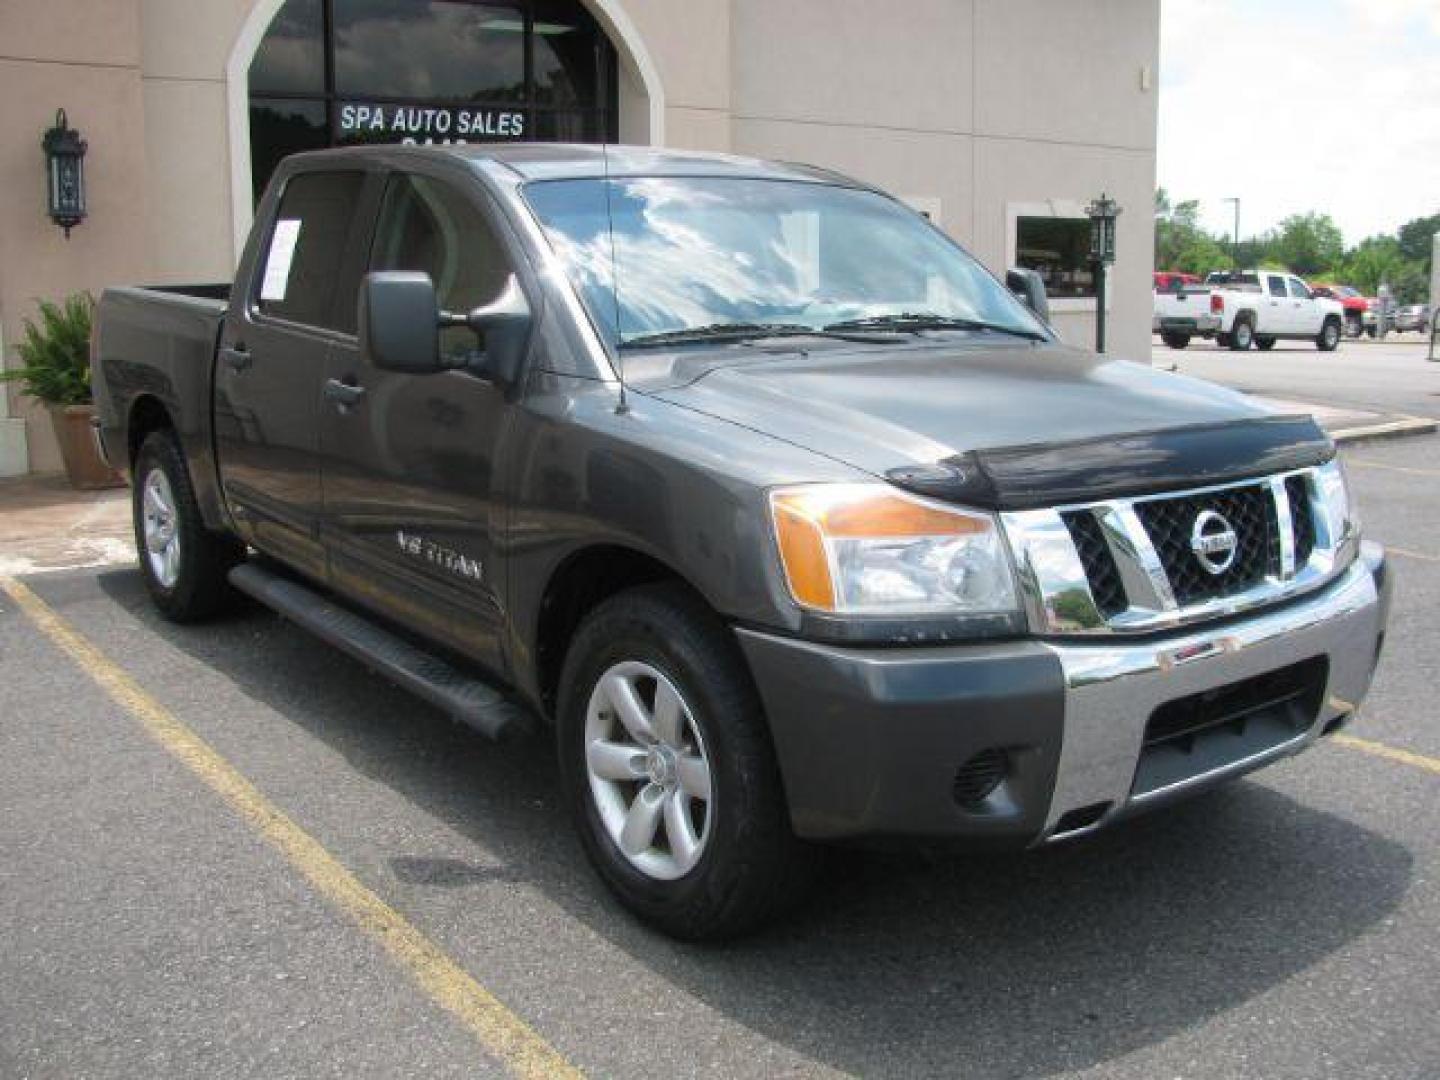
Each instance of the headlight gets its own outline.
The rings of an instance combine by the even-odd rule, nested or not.
[[[962,511],[911,496],[883,484],[841,484],[795,487],[771,492],[771,512],[784,572],[793,598],[804,607],[842,614],[1012,613],[1017,607],[1013,578],[997,522],[991,515]]]

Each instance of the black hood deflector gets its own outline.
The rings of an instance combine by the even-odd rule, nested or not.
[[[1026,445],[971,451],[928,465],[902,467],[886,472],[887,479],[901,488],[933,498],[991,510],[1018,510],[1074,504],[1220,484],[1321,464],[1335,456],[1335,445],[1310,416],[1281,416],[1243,419],[1059,443]]]

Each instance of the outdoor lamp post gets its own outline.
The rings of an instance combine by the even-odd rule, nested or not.
[[[1241,201],[1239,197],[1226,197],[1219,201],[1232,203],[1234,207],[1234,225],[1232,237],[1232,260],[1236,270],[1240,270],[1239,253],[1240,231],[1240,205]]]
[[[48,214],[63,229],[67,240],[72,228],[86,217],[84,170],[83,161],[88,146],[75,129],[69,128],[65,110],[57,109],[54,126],[45,132],[41,143],[47,159],[48,197]]]
[[[1097,306],[1096,335],[1096,352],[1105,353],[1106,317],[1106,267],[1115,261],[1115,236],[1116,220],[1121,211],[1116,202],[1103,193],[1086,207],[1086,213],[1090,220],[1090,259],[1094,275]]]

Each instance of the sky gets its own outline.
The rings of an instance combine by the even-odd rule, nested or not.
[[[1370,235],[1392,232],[1409,219],[1440,212],[1440,0],[1162,0],[1157,182],[1176,200],[1199,199],[1203,225],[1228,237],[1233,228],[1233,206],[1222,199],[1239,196],[1242,238],[1263,232],[1291,213],[1329,212],[1351,245]]]

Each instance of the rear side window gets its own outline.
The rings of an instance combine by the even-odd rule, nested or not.
[[[264,262],[258,305],[264,315],[310,326],[349,331],[354,318],[337,318],[336,294],[342,263],[350,236],[365,175],[359,171],[298,174],[287,182],[279,207]]]
[[[435,285],[440,308],[462,314],[497,298],[512,271],[501,243],[480,208],[462,193],[444,182],[420,175],[395,175],[388,184],[372,248],[369,269],[373,271],[411,271],[428,273]],[[442,354],[455,357],[476,349],[476,334],[463,326],[442,329],[440,339]]]
[[[1276,297],[1286,297],[1286,288],[1284,278],[1274,275],[1267,276],[1269,295]]]

